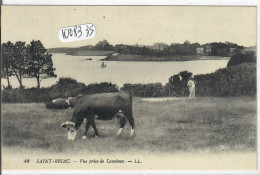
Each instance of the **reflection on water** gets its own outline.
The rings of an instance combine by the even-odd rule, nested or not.
[[[179,62],[137,62],[115,61],[105,62],[106,66],[105,68],[101,68],[102,61],[99,60],[106,57],[102,56],[73,56],[62,54],[53,54],[53,63],[56,70],[57,78],[53,78],[45,79],[41,81],[41,87],[47,87],[53,84],[55,84],[60,77],[70,77],[75,79],[86,84],[104,82],[111,82],[116,84],[120,87],[126,83],[151,83],[160,82],[164,84],[167,82],[169,77],[180,72],[186,70],[193,73],[194,75],[199,74],[204,74],[213,72],[220,68],[226,67],[228,60],[202,60]],[[23,84],[27,87],[36,87],[36,78],[32,79],[23,79]],[[11,77],[11,83],[13,87],[19,87],[18,82],[15,77]],[[3,82],[5,86],[6,84],[5,78]],[[93,60],[88,60],[91,58]]]

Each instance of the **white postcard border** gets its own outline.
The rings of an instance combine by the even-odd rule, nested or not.
[[[259,33],[259,23],[260,25],[259,11],[260,1],[254,0],[192,0],[123,0],[91,0],[87,1],[81,0],[54,0],[56,1],[50,0],[2,0],[2,5],[188,5],[221,6],[257,6],[257,44],[260,40]],[[255,175],[260,173],[259,166],[260,168],[260,155],[258,151],[258,170],[254,171],[200,171],[170,171],[166,170],[154,171],[146,171],[124,170],[120,171],[110,170],[57,170],[2,170],[3,175],[12,175],[17,174],[21,175],[26,174],[65,174],[105,174],[109,175],[116,174],[162,174],[168,175],[169,174],[180,174],[184,175],[189,174],[238,174],[244,174]],[[260,74],[258,70],[260,70],[260,63],[257,61],[257,91],[260,92]],[[259,152],[260,138],[260,130],[258,126],[257,131],[257,148]],[[257,119],[257,125],[260,126],[260,117],[258,112]],[[257,100],[260,100],[260,94],[257,92]],[[257,104],[257,108],[259,111],[260,107],[259,101]],[[257,53],[259,53],[260,49],[257,45]]]

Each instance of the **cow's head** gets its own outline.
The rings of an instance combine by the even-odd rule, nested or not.
[[[68,140],[74,140],[77,133],[76,126],[75,128],[75,123],[68,121],[63,123],[62,122],[61,127],[67,128],[66,129],[68,132]]]

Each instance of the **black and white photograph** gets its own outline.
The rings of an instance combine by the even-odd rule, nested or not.
[[[1,162],[3,170],[257,170],[257,32],[257,6],[94,6],[25,6],[2,5],[1,10],[1,145],[2,158]]]

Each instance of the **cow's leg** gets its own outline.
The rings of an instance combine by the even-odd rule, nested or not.
[[[93,128],[95,133],[95,137],[98,137],[99,135],[97,130],[96,125],[94,121],[94,120],[91,121],[91,125]]]
[[[119,117],[120,121],[120,127],[117,133],[117,135],[120,135],[126,123],[126,119],[125,116],[121,116]]]
[[[87,133],[91,124],[90,121],[87,121],[87,124],[86,124],[84,136],[83,135],[82,139],[86,139],[87,137]]]
[[[128,117],[128,120],[131,127],[130,136],[133,136],[134,134],[134,118],[132,117]]]

